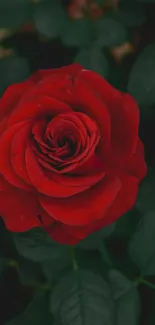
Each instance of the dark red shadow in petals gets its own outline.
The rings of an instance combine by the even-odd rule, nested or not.
[[[99,182],[105,175],[105,172],[102,170],[97,170],[96,168],[96,170],[87,172],[81,176],[79,175],[72,175],[66,174],[60,175],[53,172],[49,172],[49,171],[46,173],[50,180],[51,179],[52,179],[57,183],[64,186],[69,187],[76,187],[78,188],[85,187],[88,189]]]
[[[53,221],[41,207],[38,201],[37,196],[38,195],[31,191],[26,191],[20,190],[11,186],[6,190],[0,191],[0,213],[6,225],[7,229],[14,232],[21,232],[26,231],[34,227],[38,227],[42,226],[37,216],[40,215],[42,219],[45,226],[47,226],[53,222]]]
[[[84,113],[94,120],[96,121],[101,136],[100,145],[102,152],[102,153],[106,153],[106,151],[110,149],[110,145],[111,127],[110,118],[108,110],[104,103],[95,93],[92,89],[90,89],[88,85],[82,81],[77,79],[75,83],[74,92],[73,90],[72,104],[74,108],[76,111],[80,111]]]
[[[25,158],[25,154],[27,143],[28,142],[31,130],[30,125],[28,124],[24,125],[16,132],[16,133],[12,139],[11,150],[11,155],[10,157],[11,163],[15,173],[22,179],[32,187],[32,182],[31,182],[26,169]]]
[[[39,192],[49,196],[58,197],[62,197],[66,198],[85,190],[89,187],[87,186],[72,187],[70,186],[66,187],[65,185],[55,182],[53,179],[49,179],[46,175],[43,169],[43,168],[40,167],[38,163],[35,155],[31,148],[30,144],[28,144],[26,151],[26,166],[28,174],[33,184]]]
[[[36,102],[32,102],[34,101],[28,103],[26,102],[22,105],[18,105],[16,109],[14,110],[10,116],[8,124],[9,127],[14,124],[20,122],[31,119],[32,120],[43,117],[48,116],[46,117],[51,116],[51,117],[61,113],[71,112],[72,110],[68,105],[56,99],[48,97],[40,97]]]
[[[124,168],[128,174],[129,173],[131,175],[136,177],[139,182],[146,176],[147,172],[147,166],[144,159],[144,146],[140,139],[139,141],[138,139],[137,145],[135,151],[135,152],[128,161],[125,165]]]
[[[101,220],[97,221],[93,228],[92,227],[92,231],[95,231],[101,229],[101,228],[109,225],[114,222],[120,217],[127,212],[132,209],[136,201],[138,190],[138,184],[137,180],[133,177],[124,175],[121,180],[122,184],[121,189],[116,197],[116,198],[113,203],[109,208]]]
[[[53,75],[63,75],[65,74],[71,76],[73,78],[77,77],[79,73],[83,68],[80,64],[76,63],[72,64],[68,66],[65,66],[60,68],[54,69],[44,70],[40,70],[36,72],[31,76],[31,80],[35,83],[40,81],[41,80],[45,79]]]
[[[97,174],[101,172],[106,173],[104,162],[100,157],[99,155],[98,155],[94,152],[89,159],[86,160],[83,164],[79,166],[75,169],[74,170],[74,176],[89,176]],[[71,176],[73,176],[72,173]],[[69,174],[70,176],[70,173]]]
[[[100,219],[105,213],[112,203],[116,197],[121,187],[121,183],[120,183],[119,179],[113,176],[107,176],[102,180],[95,186],[88,190],[84,192],[69,198],[63,199],[55,199],[51,197],[48,197],[44,195],[40,195],[39,198],[40,203],[45,211],[50,215],[56,220],[68,225],[76,226],[80,226],[88,224],[95,219]]]
[[[18,123],[8,129],[1,135],[0,140],[0,151],[1,155],[0,162],[0,171],[3,175],[7,181],[16,187],[26,189],[24,190],[29,190],[30,188],[25,182],[20,179],[14,171],[13,167],[12,167],[10,159],[11,155],[11,151],[12,139],[19,130],[24,126],[25,126],[25,123]]]

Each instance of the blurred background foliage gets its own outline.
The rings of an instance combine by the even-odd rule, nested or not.
[[[155,301],[155,292],[152,288],[146,287],[143,279],[139,285],[141,309],[140,324],[137,317],[138,309],[137,293],[133,287],[134,277],[145,276],[155,286],[155,202],[154,198],[155,180],[155,153],[154,149],[155,129],[155,0],[0,0],[0,96],[10,84],[22,81],[38,69],[56,68],[76,62],[80,63],[86,68],[98,72],[117,88],[123,91],[128,91],[134,96],[138,103],[141,110],[140,135],[145,145],[146,158],[149,170],[148,175],[141,186],[136,204],[133,210],[121,218],[111,227],[103,230],[90,236],[79,244],[75,251],[78,264],[84,269],[94,270],[102,276],[107,277],[109,268],[114,265],[121,273],[110,273],[110,279],[115,285],[115,289],[124,290],[133,288],[132,294],[126,297],[128,304],[124,306],[125,300],[118,300],[119,310],[116,325],[155,325],[154,305]],[[65,320],[53,322],[53,317],[48,308],[48,298],[50,286],[55,284],[61,274],[65,275],[71,268],[73,256],[69,252],[67,247],[57,245],[49,241],[44,234],[33,231],[13,236],[6,230],[1,220],[0,229],[0,272],[3,272],[0,282],[0,295],[2,299],[0,306],[0,324],[11,325],[68,325]],[[55,301],[65,294],[59,288],[53,293]],[[56,306],[51,302],[52,314],[56,313]],[[85,274],[81,272],[80,277],[86,279]],[[83,324],[75,320],[72,324]],[[95,325],[101,324],[97,318]],[[109,321],[108,325],[115,324]],[[95,281],[91,274],[90,278]]]

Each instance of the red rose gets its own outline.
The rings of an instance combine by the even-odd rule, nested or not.
[[[70,244],[75,244],[90,233],[113,222],[127,211],[132,208],[135,202],[139,183],[147,173],[144,158],[143,144],[138,137],[139,112],[136,102],[129,94],[124,94],[113,88],[100,76],[94,72],[85,70],[78,63],[63,68],[52,70],[41,70],[34,74],[31,78],[24,82],[10,86],[6,91],[0,101],[0,150],[1,154],[0,165],[0,214],[3,218],[8,229],[17,232],[22,232],[34,227],[42,227],[49,233],[52,238],[61,243]]]

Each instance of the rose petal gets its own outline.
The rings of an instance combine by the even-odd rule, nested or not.
[[[144,148],[143,144],[139,139],[138,141],[135,152],[128,161],[125,165],[124,168],[129,174],[136,177],[138,181],[140,181],[146,176],[147,172],[147,166],[144,159]]]
[[[101,228],[109,225],[114,222],[120,217],[127,212],[132,209],[136,201],[136,199],[138,191],[138,183],[135,177],[127,176],[124,175],[121,180],[122,184],[122,185],[121,189],[113,203],[109,208],[103,218],[103,219],[97,221],[96,226],[95,224],[92,230],[93,231],[95,231],[101,229]]]
[[[122,102],[120,106],[118,107],[114,103],[114,106],[110,108],[109,109],[111,120],[112,148],[111,146],[112,156],[116,159],[122,161],[122,159],[127,157],[128,158],[134,151],[135,150],[138,138],[139,116],[139,112],[138,107],[134,99],[128,94],[124,94]]]
[[[17,187],[22,188],[27,190],[30,189],[28,185],[18,177],[16,173],[15,173],[11,164],[10,155],[11,157],[11,151],[12,139],[15,135],[25,124],[23,123],[18,123],[8,129],[1,135],[0,140],[0,151],[1,155],[0,164],[0,171],[8,182]]]
[[[78,79],[84,82],[95,92],[96,96],[100,98],[103,101],[107,108],[112,107],[116,108],[115,107],[115,103],[118,107],[122,100],[122,93],[111,85],[102,77],[100,75],[93,71],[83,69],[78,76]]]
[[[40,220],[40,216],[41,216],[44,226],[47,226],[53,222],[51,218],[45,212],[41,207],[38,201],[36,194],[33,192],[29,192],[17,189],[11,186],[5,191],[0,191],[0,214],[5,222],[6,226],[10,231],[19,232],[26,231],[34,227],[42,226]]]
[[[83,69],[81,65],[77,63],[73,63],[73,64],[59,68],[55,69],[41,70],[39,70],[36,72],[31,76],[31,80],[34,82],[37,82],[53,75],[62,75],[66,74],[72,76],[72,77],[76,77],[82,69]]]
[[[72,104],[76,111],[80,111],[84,113],[96,121],[101,136],[100,146],[105,154],[108,149],[109,151],[110,145],[110,137],[111,129],[110,118],[107,107],[106,107],[104,102],[99,98],[91,88],[89,88],[89,83],[88,85],[82,81],[77,79],[74,87],[72,100],[73,102]]]
[[[18,103],[20,99],[23,94],[32,84],[32,83],[29,78],[28,80],[25,81],[17,84],[14,84],[8,87],[1,98],[0,99],[0,121],[7,115],[11,112]]]
[[[89,164],[87,170],[84,174],[84,172],[81,168],[81,175],[77,173],[78,174],[73,175],[70,173],[71,174],[66,174],[64,175],[53,172],[47,172],[47,176],[48,175],[50,179],[52,179],[57,183],[64,186],[69,187],[86,187],[87,189],[98,183],[105,175],[103,168],[99,167],[101,168],[97,169],[97,164],[95,169],[89,169]],[[98,163],[99,165],[97,158],[96,159],[96,164]],[[95,162],[95,157],[94,159],[94,164]],[[83,175],[82,173],[83,171]]]
[[[26,166],[28,174],[33,184],[39,192],[50,196],[57,197],[64,197],[66,198],[85,190],[88,189],[88,186],[81,186],[77,187],[71,186],[66,187],[65,185],[58,183],[51,178],[47,177],[44,171],[39,165],[35,156],[35,155],[31,149],[30,144],[27,146],[26,153]]]
[[[62,113],[67,113],[72,111],[70,107],[66,104],[56,99],[47,97],[42,97],[37,100],[39,101],[33,102],[33,101],[28,103],[26,102],[21,105],[18,105],[16,109],[14,110],[10,116],[9,121],[8,123],[9,127],[14,124],[20,122],[30,119],[38,118],[43,117],[53,116]]]
[[[95,186],[88,190],[84,192],[64,200],[51,198],[44,195],[40,195],[39,198],[41,204],[43,208],[50,215],[56,220],[68,225],[75,225],[80,226],[88,224],[95,219],[99,219],[102,217],[113,202],[116,197],[117,196],[121,186],[119,179],[113,176],[108,176],[102,180]]]
[[[69,233],[64,231],[64,229],[62,225],[60,224],[56,224],[56,225],[49,227],[48,227],[45,229],[49,236],[57,242],[61,244],[69,245],[73,245],[77,244],[78,241],[79,243],[79,238],[77,238],[73,236]]]
[[[124,94],[119,91],[113,87],[103,78],[95,72],[86,70],[82,70],[78,78],[84,81],[89,85],[99,98],[101,98],[106,105],[110,115],[111,123],[112,147],[113,159],[119,161],[128,156],[132,153],[135,148],[137,140],[138,135],[139,115],[139,110],[137,105],[134,99],[128,94]]]
[[[16,174],[21,178],[27,183],[32,186],[32,182],[31,182],[26,169],[25,160],[25,154],[26,148],[30,133],[30,125],[28,124],[24,125],[16,132],[16,133],[12,139],[11,150],[11,154],[10,158],[12,166]]]

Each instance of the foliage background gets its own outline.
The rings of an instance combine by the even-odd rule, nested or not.
[[[146,157],[148,168],[148,175],[141,185],[136,204],[132,211],[121,217],[116,223],[93,234],[74,248],[58,245],[47,237],[45,233],[38,229],[34,229],[26,233],[18,234],[12,234],[6,230],[0,218],[0,294],[1,298],[0,309],[0,323],[7,325],[122,325],[155,325],[155,202],[154,198],[155,188],[155,153],[154,149],[155,127],[155,0],[149,0],[61,0],[0,0],[0,95],[12,83],[22,81],[38,69],[56,68],[75,62],[81,63],[84,67],[98,72],[117,88],[123,91],[129,91],[135,98],[139,104],[141,113],[140,136],[145,145]]]

